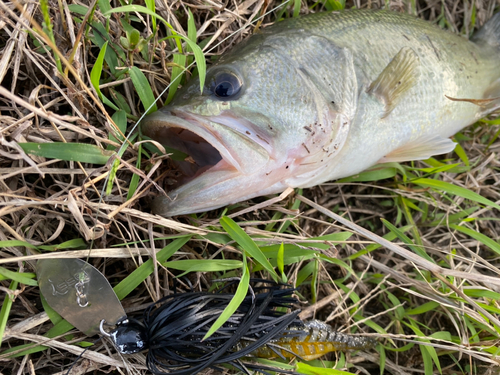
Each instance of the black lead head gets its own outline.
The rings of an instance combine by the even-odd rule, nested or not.
[[[144,350],[148,348],[148,341],[146,329],[144,325],[138,321],[131,319],[127,319],[117,324],[116,328],[108,333],[109,337],[112,341],[118,351],[123,354],[133,354]]]

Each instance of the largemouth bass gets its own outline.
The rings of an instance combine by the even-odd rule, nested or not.
[[[288,187],[308,187],[358,173],[379,162],[421,160],[452,151],[456,144],[448,138],[466,126],[500,108],[500,13],[496,14],[470,41],[412,16],[385,11],[352,10],[340,12],[320,13],[283,21],[261,31],[220,58],[219,62],[207,71],[207,82],[202,94],[197,79],[183,87],[173,102],[145,119],[142,128],[144,135],[190,155],[186,182],[153,202],[153,212],[166,216],[205,211],[258,196],[282,192]]]

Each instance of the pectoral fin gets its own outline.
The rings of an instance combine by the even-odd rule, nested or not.
[[[372,94],[384,104],[384,111],[381,117],[383,118],[387,117],[408,91],[417,83],[420,72],[419,68],[420,64],[417,54],[410,48],[404,46],[379,75],[376,80],[372,82],[366,93]]]
[[[389,162],[401,162],[415,160],[424,160],[429,158],[434,155],[444,154],[453,151],[456,145],[457,144],[450,139],[439,136],[426,136],[417,139],[410,144],[407,144],[394,150],[382,158],[378,163]]]

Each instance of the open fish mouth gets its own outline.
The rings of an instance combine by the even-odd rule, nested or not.
[[[269,151],[235,126],[229,126],[233,121],[235,125],[237,120],[229,117],[222,120],[223,123],[212,121],[212,118],[200,116],[179,110],[169,110],[165,108],[146,117],[142,125],[142,133],[166,146],[185,153],[190,156],[184,161],[176,163],[184,176],[179,180],[181,184],[173,190],[168,193],[168,197],[158,197],[153,202],[153,212],[165,216],[171,216],[189,212],[198,212],[222,206],[246,198],[246,193],[240,187],[246,179],[250,179],[267,165],[270,159]]]

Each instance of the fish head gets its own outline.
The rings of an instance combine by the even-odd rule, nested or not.
[[[181,185],[153,201],[153,212],[165,216],[205,211],[254,197],[284,191],[288,186],[295,187],[305,180],[310,179],[321,170],[334,141],[338,136],[343,118],[310,81],[307,72],[303,70],[285,53],[275,46],[260,42],[257,46],[251,44],[235,50],[207,71],[205,87],[200,91],[199,81],[194,79],[181,89],[172,103],[145,118],[142,127],[143,134],[165,145],[190,155],[180,168],[186,174]]]

